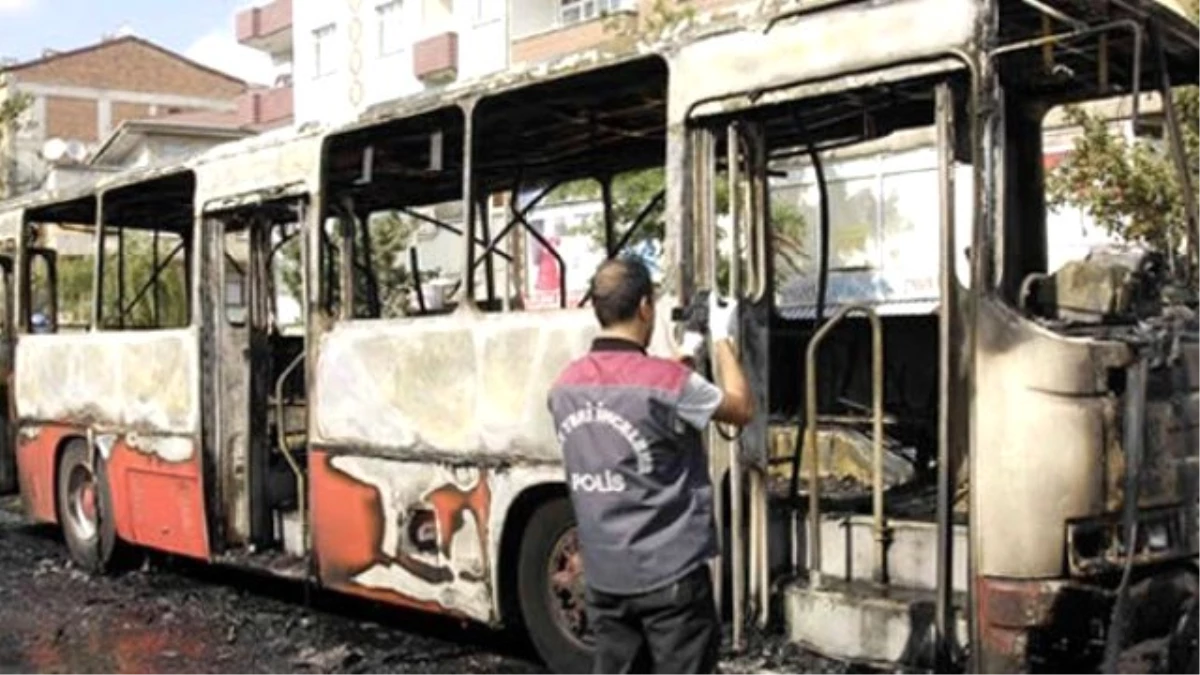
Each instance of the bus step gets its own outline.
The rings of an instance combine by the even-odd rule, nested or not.
[[[875,542],[872,517],[868,515],[823,514],[821,520],[821,570],[824,578],[852,582],[870,582],[874,579]],[[933,591],[936,587],[937,528],[934,522],[926,520],[889,517],[886,521],[890,540],[885,557],[889,582],[892,586],[920,591]],[[953,587],[955,592],[965,592],[967,588],[967,533],[965,525],[954,525]],[[772,540],[782,542],[792,541],[786,532],[790,526],[790,512],[781,510],[771,513],[770,522]],[[807,548],[809,524],[807,518],[801,517],[797,521],[798,562],[802,571],[808,567],[809,555]],[[789,565],[787,546],[771,546],[772,566],[784,570]]]
[[[301,556],[305,554],[306,550],[303,539],[303,517],[297,509],[278,513],[279,537],[285,552],[294,556]]]
[[[810,588],[806,579],[788,583],[783,589],[783,611],[787,635],[790,641],[828,657],[878,667],[930,667],[933,655],[935,595],[929,591],[876,586],[865,583],[826,579],[818,589]],[[965,594],[955,593],[956,638],[958,646],[966,646],[969,636],[964,611],[966,600]]]

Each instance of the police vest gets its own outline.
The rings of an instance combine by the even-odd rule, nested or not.
[[[647,356],[632,343],[600,339],[591,353],[567,366],[552,389],[549,401],[563,455],[567,484],[576,518],[587,583],[596,590],[614,594],[636,594],[658,589],[688,574],[717,553],[712,507],[712,490],[701,433],[676,415],[676,406],[691,371],[681,363]]]

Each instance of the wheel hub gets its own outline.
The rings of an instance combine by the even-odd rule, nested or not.
[[[585,646],[590,646],[592,639],[591,628],[588,621],[586,610],[586,597],[582,562],[576,528],[572,527],[562,534],[552,550],[548,563],[549,592],[551,596],[551,606],[555,620],[571,638]]]
[[[89,539],[95,536],[97,532],[96,501],[96,489],[94,476],[90,468],[83,465],[76,465],[71,471],[68,481],[68,513],[66,514],[69,524],[81,539]]]

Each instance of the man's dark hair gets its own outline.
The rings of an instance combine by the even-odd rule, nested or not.
[[[635,258],[616,258],[601,263],[592,279],[590,289],[591,299],[596,317],[601,327],[607,328],[633,319],[643,298],[653,299],[653,284],[649,270],[644,263]]]

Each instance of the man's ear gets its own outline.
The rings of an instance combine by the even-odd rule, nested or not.
[[[649,297],[643,297],[639,304],[639,315],[646,320],[650,320],[653,315],[654,309],[654,305],[652,301]]]

